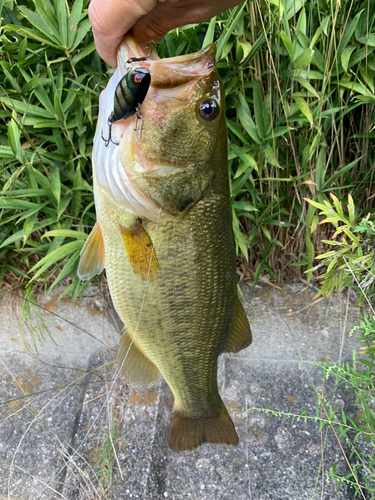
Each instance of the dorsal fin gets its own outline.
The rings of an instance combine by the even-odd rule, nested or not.
[[[252,340],[252,336],[250,327],[248,319],[240,301],[237,298],[237,302],[232,327],[232,331],[226,347],[224,352],[231,352],[235,353],[247,347],[251,344]]]
[[[86,240],[80,254],[80,261],[77,272],[78,275],[81,280],[87,280],[93,277],[93,276],[102,272],[105,266],[105,257],[103,237],[98,222],[96,222],[92,230]]]

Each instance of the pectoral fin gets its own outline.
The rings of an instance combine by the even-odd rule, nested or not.
[[[81,280],[87,280],[93,277],[93,276],[102,272],[105,266],[105,259],[104,244],[102,234],[98,222],[96,222],[81,251],[80,257],[80,261],[77,272],[78,275]]]
[[[247,347],[251,344],[252,340],[252,336],[251,331],[247,317],[245,312],[240,301],[237,300],[231,335],[228,342],[224,352],[231,352],[235,353]]]
[[[153,244],[148,233],[140,221],[136,221],[130,228],[125,228],[120,225],[121,234],[125,247],[128,259],[134,271],[144,277],[153,278],[158,271],[159,267],[156,255],[153,248]]]
[[[117,358],[120,369],[120,372],[126,381],[138,387],[150,387],[157,381],[160,376],[160,372],[153,362],[148,359],[134,342],[132,343],[130,335],[128,333],[124,333],[121,339]]]

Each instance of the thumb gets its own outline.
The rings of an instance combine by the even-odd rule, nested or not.
[[[101,58],[113,67],[117,67],[117,59],[116,55],[118,46],[122,40],[124,34],[128,32],[140,17],[147,15],[157,4],[157,0],[92,0],[89,6],[88,13],[92,28],[96,48]]]

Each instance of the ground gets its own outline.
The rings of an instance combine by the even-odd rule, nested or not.
[[[326,470],[336,463],[336,472],[347,473],[347,466],[338,442],[330,428],[319,435],[317,422],[287,419],[254,409],[259,408],[298,414],[305,408],[307,415],[316,416],[317,394],[322,391],[337,411],[353,402],[353,394],[343,390],[333,392],[333,380],[324,380],[315,363],[349,361],[357,344],[355,336],[348,337],[351,327],[358,323],[355,297],[334,295],[330,300],[312,300],[317,290],[306,284],[277,287],[263,285],[254,290],[247,286],[242,287],[244,308],[252,322],[253,344],[239,354],[226,354],[220,357],[218,378],[222,397],[236,426],[240,439],[239,447],[205,445],[190,453],[175,454],[168,449],[168,431],[171,414],[172,396],[164,381],[146,392],[139,393],[117,378],[114,382],[116,349],[120,335],[118,319],[108,303],[107,294],[94,287],[88,290],[84,298],[72,305],[68,301],[58,302],[55,296],[39,299],[44,308],[37,308],[43,339],[25,329],[23,346],[21,339],[21,302],[5,292],[0,295],[0,385],[1,389],[0,420],[0,500],[11,498],[16,500],[53,499],[82,500],[122,499],[263,500],[347,500],[353,498],[353,490],[342,485],[337,492],[334,483],[326,483]],[[110,441],[106,438],[110,424],[114,426],[113,439],[117,453],[117,459],[111,453]],[[32,350],[38,348],[38,355],[24,353],[25,346]],[[38,321],[34,313],[34,327]]]

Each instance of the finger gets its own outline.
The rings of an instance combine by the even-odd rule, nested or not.
[[[202,4],[201,0],[191,0],[188,7],[186,1],[182,1],[174,3],[169,1],[163,2],[159,1],[152,11],[138,20],[132,28],[132,32],[136,41],[142,45],[146,44],[152,40],[156,41],[161,39],[166,33],[172,29],[185,25],[185,24],[198,23],[209,20],[211,16],[211,6]]]
[[[158,0],[92,0],[89,6],[88,12],[93,31],[94,39],[97,51],[102,58],[113,67],[117,67],[117,58],[116,56],[117,48],[123,37],[141,17],[147,15],[155,6]]]
[[[227,9],[239,4],[243,0],[159,0],[154,9],[136,22],[132,29],[134,37],[139,44],[143,45],[152,40],[159,41],[169,30],[188,24],[202,23],[209,20],[214,16],[222,12]]]

